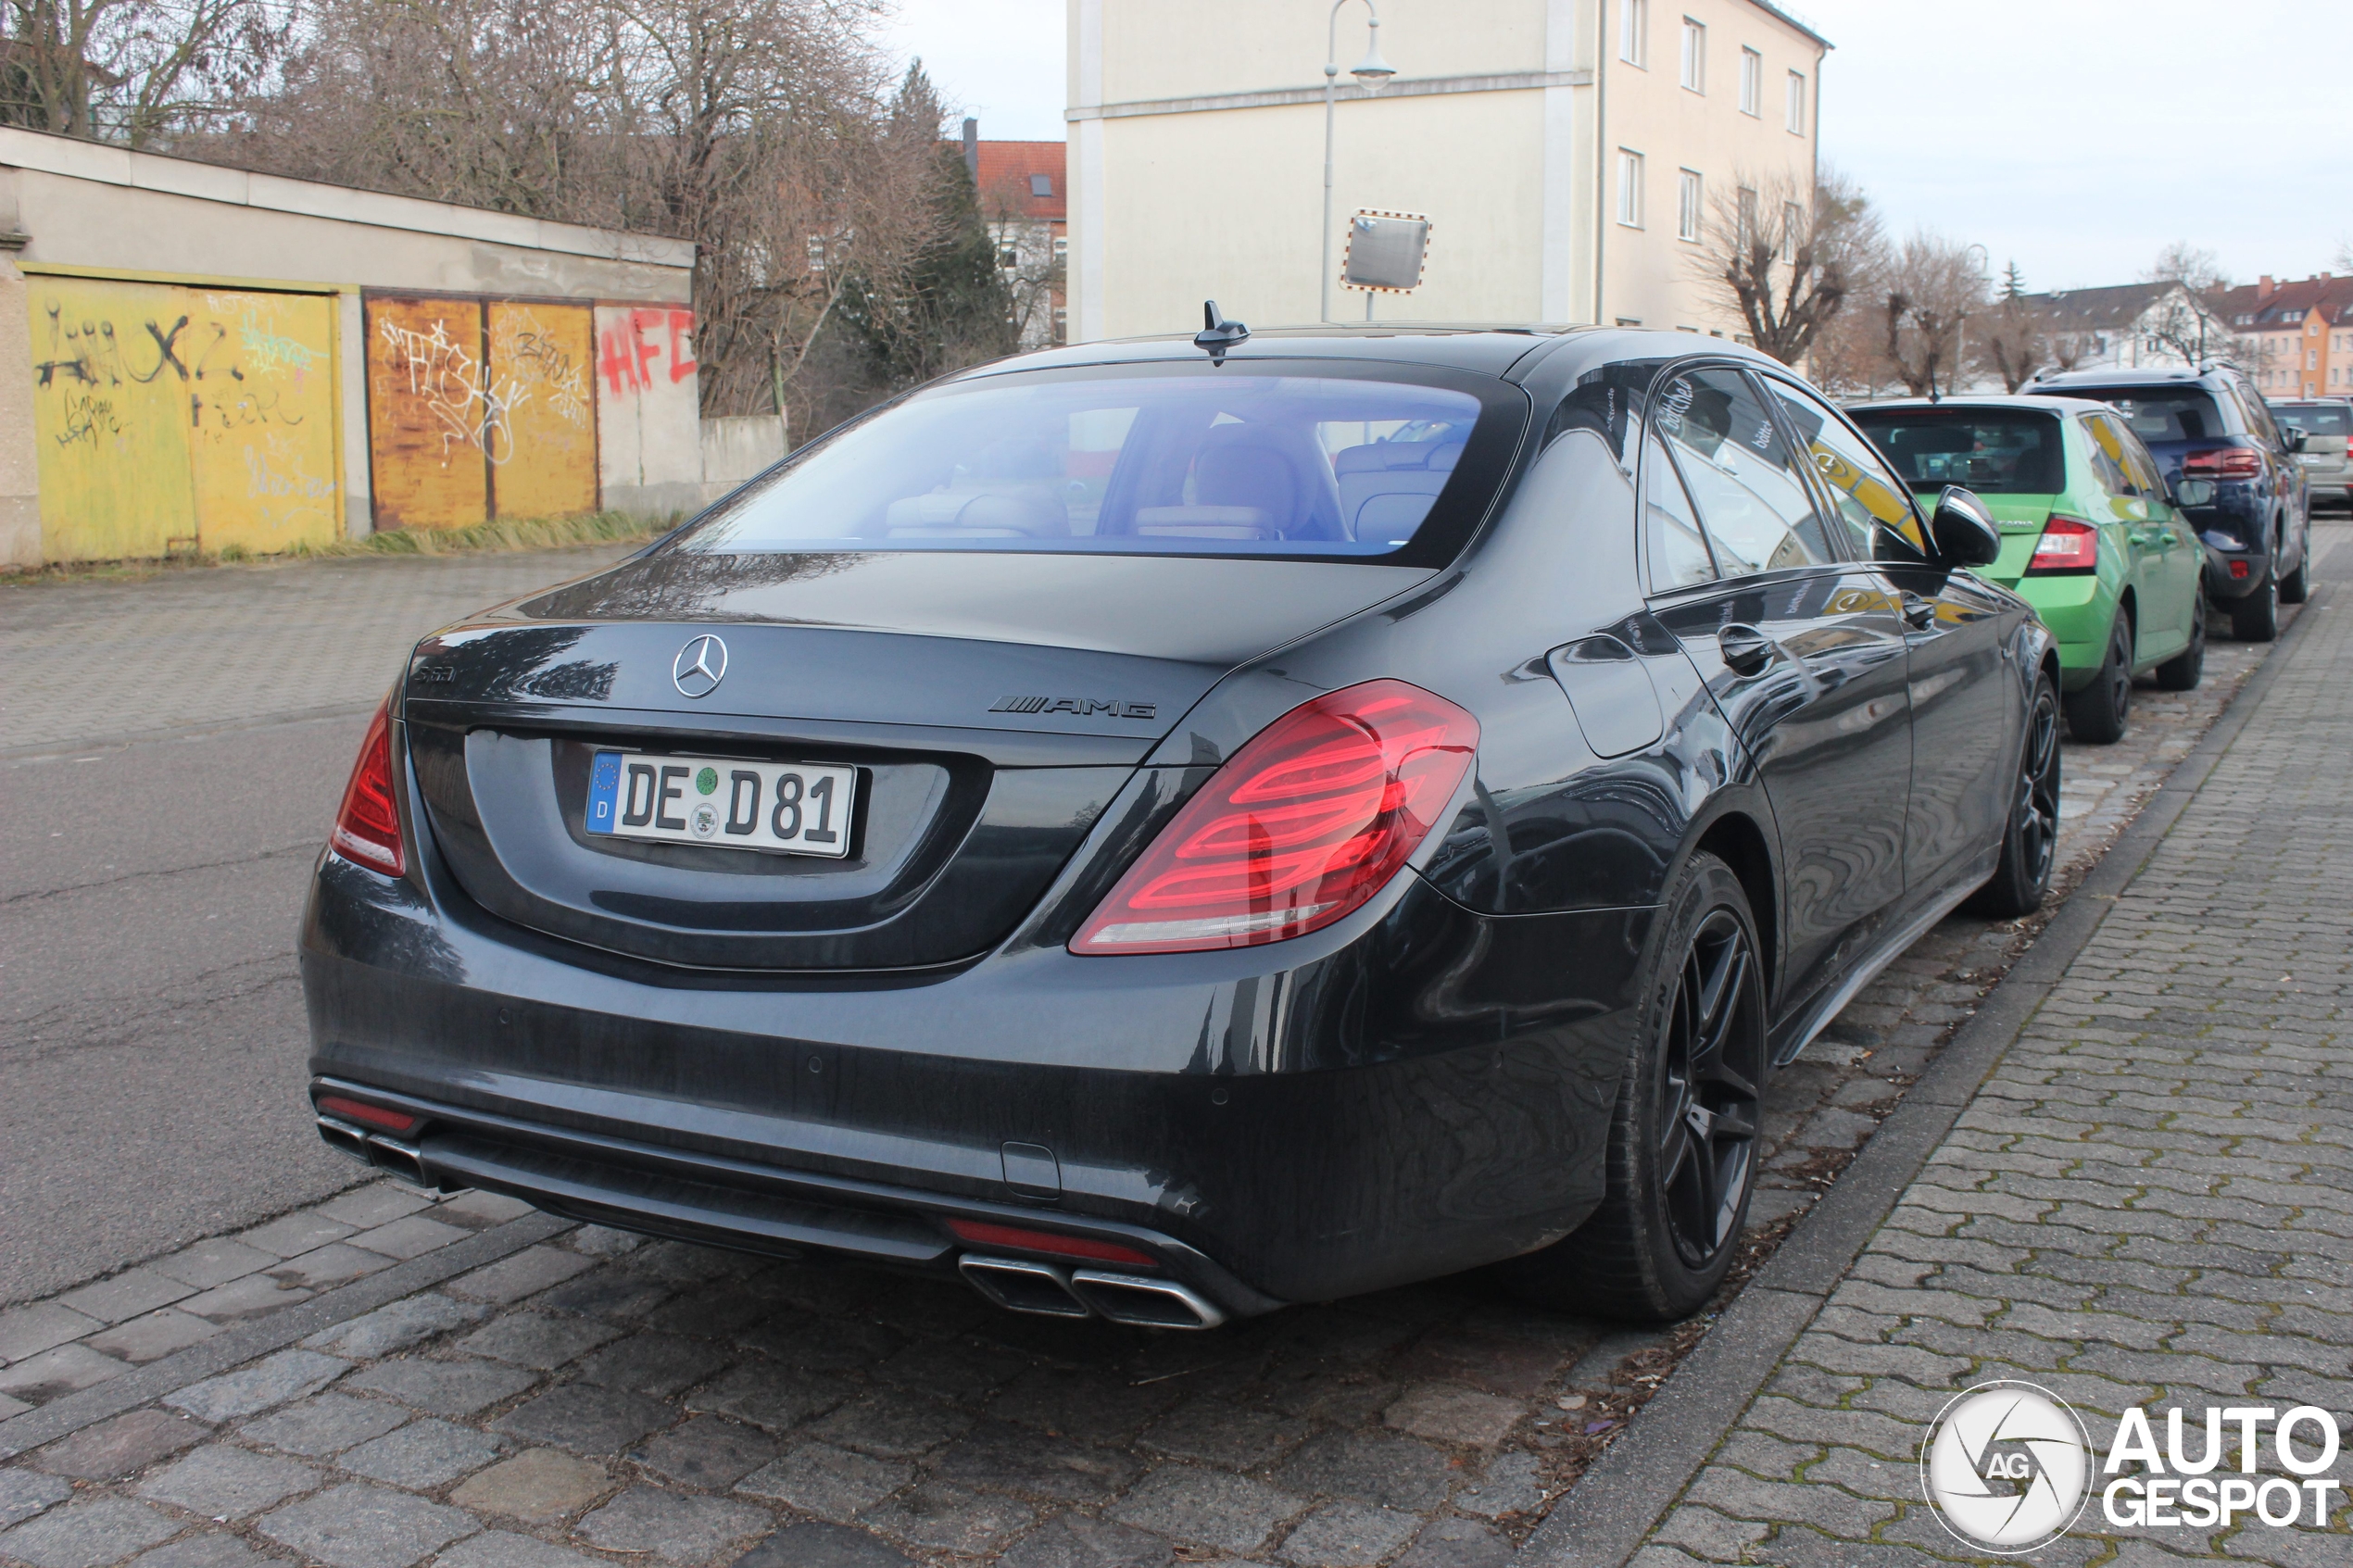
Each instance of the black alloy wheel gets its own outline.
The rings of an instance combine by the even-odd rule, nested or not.
[[[1680,1261],[1690,1271],[1705,1272],[1735,1239],[1753,1180],[1762,1073],[1762,1030],[1743,1031],[1742,1014],[1757,961],[1753,943],[1738,916],[1720,906],[1709,913],[1687,949],[1670,1016],[1666,1045],[1657,1165],[1666,1192],[1668,1223]],[[1749,1050],[1751,1033],[1758,1050]]]
[[[1643,972],[1642,1033],[1628,1060],[1611,1124],[1605,1198],[1581,1228],[1554,1245],[1497,1267],[1503,1283],[1525,1299],[1562,1310],[1646,1323],[1673,1321],[1697,1310],[1713,1295],[1732,1264],[1757,1173],[1761,1098],[1768,1069],[1761,949],[1749,903],[1739,879],[1720,859],[1696,853],[1676,879]]]
[[[2208,608],[2202,581],[2195,591],[2189,643],[2183,651],[2156,667],[2155,679],[2161,689],[2181,692],[2196,689],[2202,679],[2203,660],[2207,644],[2207,622]]]
[[[1994,875],[1971,897],[1966,907],[1973,913],[1996,919],[2011,919],[2034,911],[2047,893],[2055,865],[2061,786],[2058,701],[2052,678],[2046,670],[2038,675],[2021,750],[2021,761]]]
[[[2062,699],[2070,733],[2078,741],[2099,745],[2114,744],[2124,734],[2129,716],[2135,632],[2130,609],[2120,608],[2111,624],[2105,659],[2091,683]]]

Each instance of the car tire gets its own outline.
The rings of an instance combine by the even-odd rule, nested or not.
[[[2207,640],[2208,604],[2201,583],[2195,592],[2189,644],[2181,653],[2156,667],[2153,674],[2160,689],[2180,692],[2194,690],[2200,684]]]
[[[1619,1083],[1606,1147],[1606,1196],[1584,1224],[1560,1242],[1497,1267],[1503,1284],[1521,1298],[1547,1308],[1647,1323],[1675,1321],[1697,1310],[1716,1292],[1734,1261],[1758,1168],[1761,1096],[1768,1068],[1762,946],[1743,886],[1724,860],[1703,851],[1692,856],[1670,886],[1655,937],[1642,970],[1639,1035]]]
[[[2098,745],[2113,744],[2124,735],[2129,718],[2134,639],[2133,621],[2129,613],[2120,608],[2111,624],[2103,662],[2092,683],[2062,698],[2070,734],[2078,741]]]
[[[2278,583],[2267,574],[2263,583],[2253,592],[2233,603],[2231,608],[2233,639],[2241,642],[2266,643],[2275,640],[2278,631],[2278,607],[2280,596]]]
[[[2307,601],[2309,585],[2309,542],[2307,538],[2305,551],[2294,573],[2278,580],[2278,602],[2288,605],[2298,605]]]
[[[2017,782],[2006,822],[1995,872],[1964,905],[1969,912],[1995,919],[2012,919],[2035,911],[2046,895],[2055,866],[2061,780],[2058,696],[2052,676],[2045,671],[2039,673],[2031,704]]]

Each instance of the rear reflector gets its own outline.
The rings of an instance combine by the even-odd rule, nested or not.
[[[421,1125],[423,1118],[337,1096],[321,1096],[316,1102],[317,1109],[321,1113],[393,1133],[407,1133]]]
[[[2097,530],[2085,521],[2053,513],[2037,543],[2026,571],[2034,575],[2093,573],[2097,570]]]
[[[950,1220],[948,1226],[960,1239],[972,1244],[1051,1254],[1055,1256],[1132,1265],[1155,1266],[1158,1260],[1140,1250],[1102,1241],[976,1221]]]
[[[1221,949],[1275,942],[1326,927],[1364,905],[1384,887],[1427,838],[1472,765],[1479,733],[1476,719],[1454,704],[1404,682],[1378,680],[1327,694],[1288,712],[1237,751],[1177,812],[1081,928],[1070,950],[1086,955]]]
[[[337,855],[386,875],[401,877],[405,865],[394,783],[389,739],[389,696],[374,714],[358,756],[331,834],[330,846]]]
[[[2230,575],[2234,580],[2246,580],[2251,576],[2251,564],[2245,559],[2233,559],[2228,563]]]

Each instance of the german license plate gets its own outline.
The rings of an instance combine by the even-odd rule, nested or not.
[[[837,858],[847,855],[857,774],[853,768],[599,751],[593,757],[585,816],[585,829],[590,834]]]

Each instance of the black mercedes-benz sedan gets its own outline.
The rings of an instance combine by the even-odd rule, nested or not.
[[[1846,420],[1775,361],[1720,341],[1633,330],[1238,329],[1063,348],[950,377],[828,433],[634,558],[423,639],[371,727],[315,879],[300,938],[317,1118],[329,1142],[418,1183],[496,1189],[581,1220],[770,1254],[950,1273],[1015,1311],[1186,1328],[1482,1266],[1529,1298],[1648,1320],[1689,1312],[1721,1281],[1747,1210],[1765,1085],[1882,965],[1961,901],[2022,912],[2047,884],[2058,803],[2055,649],[2022,601],[1970,574],[1999,545],[1974,497],[1949,490],[1929,517]]]

